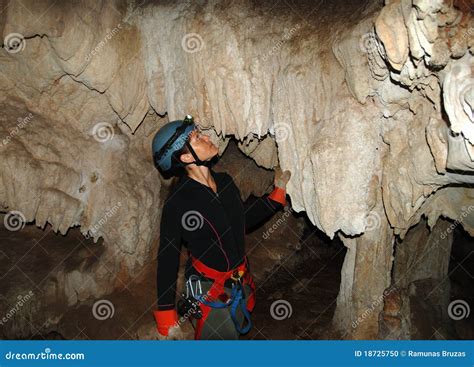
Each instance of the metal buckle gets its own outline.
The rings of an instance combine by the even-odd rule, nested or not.
[[[240,282],[242,277],[243,276],[245,272],[242,270],[235,270],[231,276],[231,279],[235,282]]]

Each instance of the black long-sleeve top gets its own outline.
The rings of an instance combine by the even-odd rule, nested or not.
[[[271,199],[266,194],[260,198],[254,197],[243,203],[240,196],[240,192],[229,174],[222,172],[215,172],[211,169],[210,171],[217,185],[217,194],[209,187],[185,175],[180,180],[168,197],[163,207],[160,228],[160,243],[158,253],[157,284],[158,310],[169,310],[175,307],[177,275],[182,244],[186,246],[190,254],[201,261],[206,265],[219,271],[227,271],[236,267],[242,263],[245,257],[244,238],[245,233],[267,220],[277,211],[283,208],[282,204]],[[186,266],[186,276],[193,274],[198,274],[188,259]]]

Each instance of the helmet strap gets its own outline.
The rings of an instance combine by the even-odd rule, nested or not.
[[[195,160],[196,161],[187,163],[182,162],[183,165],[195,164],[198,166],[204,166],[211,167],[213,163],[212,160],[206,161],[204,161],[200,160],[189,142],[189,140],[186,140],[185,144],[188,148],[190,152],[193,156]]]

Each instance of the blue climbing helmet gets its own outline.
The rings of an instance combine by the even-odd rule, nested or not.
[[[154,137],[152,143],[152,147],[153,159],[156,167],[162,171],[166,172],[180,165],[183,166],[189,164],[204,165],[209,166],[210,162],[208,161],[201,161],[193,149],[188,139],[189,135],[196,127],[192,116],[187,114],[183,120],[176,120],[168,123],[161,127]],[[181,162],[173,158],[173,154],[181,150],[186,145],[196,161],[189,163]]]

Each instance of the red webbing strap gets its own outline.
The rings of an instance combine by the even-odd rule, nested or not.
[[[225,293],[224,291],[225,281],[231,277],[235,271],[244,271],[243,284],[248,284],[251,289],[251,293],[248,297],[247,306],[248,311],[252,311],[255,305],[255,287],[252,276],[247,270],[247,259],[246,257],[244,263],[240,265],[236,268],[226,272],[221,272],[211,268],[206,265],[199,260],[193,257],[191,257],[193,267],[204,276],[214,281],[208,292],[210,300],[216,300],[220,294]],[[201,333],[205,322],[212,308],[202,303],[200,305],[202,312],[202,317],[196,320],[195,334],[194,336],[195,340],[199,340],[201,337]]]

